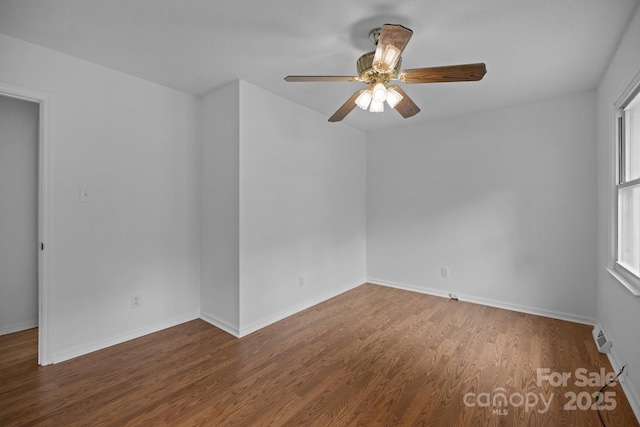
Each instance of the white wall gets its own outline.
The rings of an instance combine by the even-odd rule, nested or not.
[[[0,96],[0,335],[38,326],[38,225],[37,221],[38,181],[38,139],[39,105],[31,102]]]
[[[192,96],[12,38],[0,35],[0,82],[49,93],[53,96],[53,199],[51,229],[50,330],[53,360],[58,361],[194,318],[199,315],[200,267],[200,100]],[[93,201],[85,204],[78,201],[80,185],[88,187]],[[134,295],[141,295],[142,307],[132,310],[130,299]]]
[[[366,238],[366,134],[342,124],[329,123],[324,116],[242,81],[240,87],[240,330],[243,335],[281,318],[359,285],[365,282]],[[304,287],[298,285],[298,275],[304,275]]]
[[[202,149],[202,255],[201,278],[201,316],[208,321],[235,335],[239,334],[239,164],[240,127],[239,106],[240,98],[239,81],[235,81],[209,93],[203,98],[202,109],[203,144]]]
[[[319,302],[359,285],[365,282],[366,202],[366,134],[342,124],[330,124],[320,114],[242,81],[236,81],[209,93],[203,100],[202,203],[202,318],[237,336],[242,336]],[[304,276],[304,285],[299,287],[299,276]]]
[[[367,274],[370,281],[446,296],[451,292],[467,300],[583,322],[592,322],[596,315],[595,268],[596,251],[595,142],[595,91],[589,91],[510,108],[369,134],[367,176]],[[449,268],[449,279],[441,278],[442,266]]]
[[[597,314],[598,320],[613,343],[610,358],[615,369],[619,369],[626,364],[628,369],[628,374],[622,382],[637,417],[640,418],[640,299],[635,297],[607,272],[606,268],[612,266],[613,216],[614,186],[614,146],[615,142],[614,105],[630,83],[640,77],[640,8],[630,24],[598,88],[597,104],[598,108],[598,256],[597,264],[598,292]]]

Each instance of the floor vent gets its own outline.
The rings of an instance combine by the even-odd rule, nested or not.
[[[601,327],[599,325],[594,328],[592,333],[597,347],[598,351],[602,353],[609,353],[610,349],[611,349],[612,343],[609,339],[607,339]]]

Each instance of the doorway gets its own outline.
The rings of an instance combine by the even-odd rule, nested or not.
[[[46,94],[0,82],[0,111],[8,116],[4,118],[2,133],[4,140],[2,150],[3,159],[0,159],[1,172],[0,197],[0,212],[6,222],[0,223],[4,243],[0,247],[1,265],[3,272],[2,296],[10,301],[10,305],[3,307],[0,319],[0,331],[11,332],[38,326],[38,364],[45,365],[53,362],[50,352],[49,325],[49,276],[50,240],[49,211],[51,196],[50,186],[51,178],[50,155],[52,139],[50,133],[51,97]]]
[[[37,103],[0,95],[0,334],[6,334],[38,327],[38,236],[37,229],[38,137],[39,107]]]

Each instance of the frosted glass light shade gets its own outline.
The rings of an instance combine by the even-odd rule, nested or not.
[[[403,96],[394,89],[390,87],[387,91],[386,100],[387,102],[391,108],[395,108],[398,103],[403,99]]]
[[[371,101],[370,110],[368,111],[373,112],[383,112],[384,110],[384,101],[379,101],[374,99]]]
[[[383,83],[377,83],[373,86],[372,93],[372,97],[374,101],[382,102],[386,99],[387,95],[387,90]]]
[[[370,104],[372,99],[372,95],[371,90],[365,90],[356,98],[355,102],[358,107],[364,110],[368,108]]]

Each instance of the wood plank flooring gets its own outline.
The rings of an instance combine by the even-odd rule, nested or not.
[[[405,426],[601,426],[598,413],[590,408],[597,386],[576,386],[576,369],[583,368],[589,373],[613,370],[606,357],[596,351],[589,326],[366,284],[238,340],[199,319],[65,362],[45,367],[37,367],[37,333],[35,329],[0,337],[0,426],[29,425],[45,426],[106,425],[121,426],[198,425],[277,426]],[[602,404],[616,409],[600,411],[607,426],[639,426],[619,384],[605,390],[611,393]],[[549,368],[549,372],[572,373],[566,386],[552,387],[548,380],[537,385],[537,368]],[[576,394],[575,411],[563,407],[571,402],[571,392]],[[500,400],[492,400],[502,392],[507,399],[507,406],[499,406]],[[540,399],[550,402],[547,411]]]

